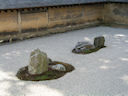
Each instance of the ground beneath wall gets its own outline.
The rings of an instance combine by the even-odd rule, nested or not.
[[[128,29],[113,28],[107,27],[95,27],[93,28],[88,28],[80,30],[64,33],[47,36],[39,38],[31,39],[20,42],[18,42],[11,44],[7,44],[0,46],[0,96],[128,96]],[[50,58],[55,61],[60,61],[71,64],[76,68],[73,72],[67,74],[63,77],[56,80],[44,81],[36,82],[26,81],[22,81],[20,80],[15,76],[19,68],[26,66],[29,62],[29,58],[30,52],[36,48],[40,48],[43,51],[47,53]],[[92,42],[93,44],[93,38],[101,35],[105,36],[106,42],[105,41],[107,47],[102,49],[97,52],[92,53],[87,55],[75,54],[71,52],[73,48],[77,42],[86,40]]]

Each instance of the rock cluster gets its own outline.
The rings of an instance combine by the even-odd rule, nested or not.
[[[105,39],[103,36],[99,36],[99,37],[94,38],[94,44],[92,44],[88,42],[78,42],[75,47],[72,51],[72,52],[77,53],[83,53],[84,54],[94,52],[104,47]]]
[[[49,58],[48,58],[47,54],[41,51],[39,50],[41,49],[37,49],[33,51],[32,51],[30,55],[30,60],[29,65],[19,69],[19,70],[16,75],[19,79],[24,80],[35,81],[46,80],[50,80],[59,78],[63,76],[68,72],[70,72],[74,70],[74,67],[72,65],[65,63],[61,62],[53,61]]]
[[[66,70],[65,66],[61,65],[62,64],[52,65],[48,65],[53,61],[51,59],[47,57],[47,54],[41,51],[39,50],[41,49],[37,49],[33,51],[32,50],[30,57],[30,62],[28,66],[28,70],[29,74],[34,75],[42,74],[43,73],[48,71],[48,68],[50,68],[54,70],[62,71],[66,71]]]

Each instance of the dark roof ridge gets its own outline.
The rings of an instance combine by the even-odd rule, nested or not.
[[[0,9],[4,9],[2,10],[7,9],[14,9],[25,8],[34,7],[38,7],[53,6],[66,5],[79,4],[83,4],[94,3],[109,2],[123,2],[121,3],[127,2],[128,4],[128,0],[0,0]]]

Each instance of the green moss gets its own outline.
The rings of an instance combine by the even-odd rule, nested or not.
[[[87,50],[87,49],[81,52],[77,53],[73,50],[72,51],[73,53],[80,54],[87,54],[91,53],[96,52],[101,49],[101,48],[93,48],[95,49],[91,49]],[[103,47],[102,48],[103,48],[107,47],[105,46]]]
[[[50,78],[46,75],[43,76],[39,76],[35,77],[35,80],[38,80],[36,81],[41,80],[46,80]]]
[[[87,54],[98,51],[100,48],[94,48],[96,49],[84,50],[83,53]]]
[[[51,70],[47,71],[44,75],[36,76],[34,79],[35,81],[46,80],[56,79],[64,75],[65,73],[66,72],[62,72]]]

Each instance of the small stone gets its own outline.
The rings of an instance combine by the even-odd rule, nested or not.
[[[64,65],[61,64],[58,64],[49,66],[52,70],[62,71],[66,71],[66,69]]]
[[[30,62],[28,66],[28,70],[29,74],[34,75],[42,74],[43,73],[47,71],[48,71],[48,67],[50,60],[49,62],[49,58],[48,58],[46,53],[40,51],[40,49],[35,49],[37,50],[32,51],[30,57]]]
[[[104,47],[105,39],[103,36],[99,36],[99,37],[94,38],[94,44],[96,48],[103,48]]]

